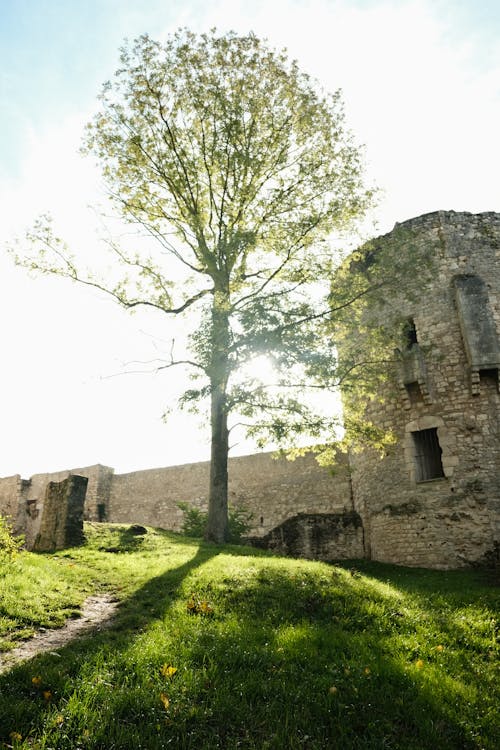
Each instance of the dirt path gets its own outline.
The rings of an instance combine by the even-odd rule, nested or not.
[[[55,652],[77,638],[88,633],[93,630],[97,630],[110,626],[118,603],[111,595],[91,596],[83,604],[81,618],[68,620],[62,628],[46,630],[42,629],[37,634],[14,649],[4,654],[0,654],[0,674],[22,661],[28,660],[43,652]]]

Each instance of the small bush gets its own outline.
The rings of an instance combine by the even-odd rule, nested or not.
[[[178,507],[184,512],[184,517],[181,531],[187,536],[197,538],[203,538],[207,525],[208,513],[197,508],[192,507],[187,503],[178,503]],[[243,506],[230,507],[228,513],[228,541],[234,543],[239,543],[251,527],[251,522],[254,515]]]
[[[207,523],[208,514],[197,508],[192,507],[187,503],[178,503],[178,507],[183,511],[184,515],[181,531],[187,536],[197,538],[203,538]]]
[[[22,537],[13,535],[11,528],[6,518],[0,515],[0,562],[8,559],[12,559],[22,547],[24,540]]]
[[[228,521],[229,529],[229,541],[235,543],[239,543],[243,537],[247,535],[251,527],[251,523],[254,515],[247,509],[241,506],[237,506],[235,507],[229,507]]]

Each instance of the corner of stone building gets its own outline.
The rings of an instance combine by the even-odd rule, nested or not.
[[[397,228],[411,227],[413,237],[420,243],[439,241],[438,264],[420,299],[395,298],[390,302],[414,321],[415,331],[408,347],[418,347],[418,357],[408,355],[399,368],[399,396],[376,399],[367,405],[366,418],[383,427],[392,429],[398,438],[396,448],[381,461],[369,450],[352,457],[354,505],[364,520],[366,554],[378,560],[416,566],[443,568],[470,566],[495,555],[498,546],[499,526],[498,476],[500,471],[500,444],[498,440],[500,417],[498,332],[500,328],[500,214],[475,214],[445,211],[412,219]],[[482,493],[470,489],[477,484],[483,488]]]

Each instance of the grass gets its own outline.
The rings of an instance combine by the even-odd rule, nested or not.
[[[123,526],[90,525],[87,545],[51,555],[22,554],[0,573],[0,648],[7,649],[39,627],[60,625],[91,592],[112,591],[122,600],[114,626],[0,674],[0,747],[64,750],[151,750],[173,748],[270,750],[321,749],[489,749],[498,748],[498,624],[499,590],[479,572],[435,572],[358,562],[357,569],[281,558],[243,547],[217,547],[156,530],[136,538]]]

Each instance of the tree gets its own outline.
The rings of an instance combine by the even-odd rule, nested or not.
[[[87,127],[84,150],[98,158],[112,203],[126,221],[148,231],[157,249],[129,249],[112,244],[123,275],[116,283],[81,273],[63,241],[57,239],[43,219],[29,236],[38,250],[20,260],[25,266],[46,273],[56,273],[101,289],[127,309],[148,305],[169,317],[188,313],[193,322],[189,356],[177,360],[172,352],[166,367],[181,364],[192,367],[198,382],[182,396],[184,405],[210,399],[211,435],[211,463],[207,538],[220,542],[227,536],[227,462],[229,446],[228,415],[237,414],[252,434],[282,443],[305,430],[317,438],[329,422],[309,409],[301,396],[304,387],[335,384],[335,348],[327,332],[331,311],[328,282],[338,260],[331,244],[331,234],[349,231],[371,203],[372,193],[364,187],[361,154],[346,127],[340,93],[325,94],[282,52],[272,51],[254,36],[219,35],[214,31],[198,36],[183,29],[161,44],[144,35],[121,51],[121,65],[112,82],[105,83],[100,99],[100,111]],[[259,355],[271,355],[276,373],[276,383],[260,383],[254,375],[240,372]],[[314,371],[322,371],[323,383],[314,382]]]

